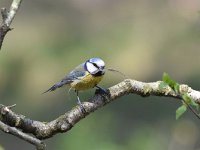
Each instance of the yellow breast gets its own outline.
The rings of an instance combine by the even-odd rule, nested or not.
[[[78,79],[71,83],[70,86],[71,87],[78,91],[83,90],[89,89],[94,87],[102,80],[103,76],[104,75],[100,76],[97,76],[97,77],[90,75],[92,74],[86,73],[88,74],[81,79],[79,81]]]

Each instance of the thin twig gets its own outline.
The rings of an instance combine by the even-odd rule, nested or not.
[[[6,107],[10,108],[8,109],[10,109],[16,106],[16,104],[14,104]]]
[[[200,119],[200,118],[199,114],[194,110],[196,109],[192,109],[194,108],[188,104],[185,100],[182,100],[184,104],[188,105],[187,106],[194,115],[199,119]]]
[[[11,30],[10,26],[19,8],[22,1],[23,0],[13,0],[11,5],[9,11],[6,10],[6,8],[1,8],[1,13],[3,22],[1,23],[0,28],[0,49],[1,49],[3,41],[7,32]]]

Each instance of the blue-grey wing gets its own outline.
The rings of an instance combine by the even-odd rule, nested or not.
[[[72,71],[61,80],[67,80],[73,82],[73,81],[81,78],[85,76],[86,74],[86,72],[84,68],[84,64],[82,64],[78,66]]]
[[[86,75],[86,70],[84,68],[84,63],[78,66],[72,71],[67,75],[59,82],[55,84],[46,91],[44,93],[51,91],[53,91],[57,89],[58,88],[62,87],[63,85],[72,83],[74,80],[79,80]]]

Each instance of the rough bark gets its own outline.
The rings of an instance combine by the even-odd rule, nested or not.
[[[86,112],[87,113],[82,112],[79,106],[73,108],[69,111],[55,119],[49,122],[44,122],[33,120],[22,115],[14,112],[6,106],[1,105],[0,108],[1,121],[6,124],[10,126],[14,127],[25,133],[30,133],[38,139],[46,139],[51,137],[56,134],[65,132],[69,131],[72,127],[82,119],[99,108],[113,101],[118,99],[123,96],[130,94],[136,94],[140,95],[144,97],[152,95],[158,96],[171,97],[181,99],[180,93],[185,93],[192,97],[196,103],[200,104],[200,92],[193,89],[187,85],[183,84],[180,85],[180,92],[178,95],[172,88],[167,85],[163,86],[163,81],[159,81],[155,82],[147,83],[130,79],[127,79],[111,87],[107,90],[109,94],[106,94],[101,91],[97,90],[94,96],[86,102],[83,102],[83,106]]]

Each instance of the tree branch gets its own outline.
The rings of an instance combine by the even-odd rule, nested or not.
[[[19,130],[14,127],[11,127],[7,125],[0,121],[0,128],[3,132],[11,134],[16,136],[36,146],[37,150],[44,150],[45,148],[45,144],[41,141],[36,138],[33,137]]]
[[[1,13],[3,21],[1,25],[0,26],[0,49],[1,49],[4,38],[7,33],[7,32],[11,30],[10,26],[16,14],[16,13],[18,10],[22,1],[23,0],[13,0],[11,5],[9,11],[6,10],[6,8],[1,8]]]
[[[49,122],[44,122],[36,121],[25,117],[25,116],[16,113],[1,104],[0,109],[1,121],[9,125],[20,129],[24,132],[33,134],[36,138],[41,139],[45,139],[49,138],[58,133],[66,132],[69,130],[77,123],[82,119],[99,108],[125,95],[132,94],[137,94],[145,97],[146,96],[154,95],[157,96],[172,97],[180,99],[182,98],[173,91],[168,85],[163,86],[163,81],[160,81],[148,83],[138,81],[130,79],[123,80],[124,81],[113,86],[108,89],[109,95],[106,95],[100,91],[97,90],[93,98],[92,98],[87,102],[83,102],[83,106],[87,113],[82,113],[81,109],[77,106],[72,109],[54,120]],[[196,103],[200,104],[200,92],[192,89],[187,85],[182,84],[180,87],[180,92],[186,93],[192,97]]]

